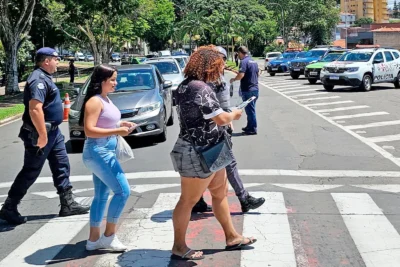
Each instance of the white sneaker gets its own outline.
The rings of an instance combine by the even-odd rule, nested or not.
[[[99,240],[99,242],[101,246],[102,249],[106,249],[111,250],[117,252],[122,252],[127,250],[127,247],[120,242],[118,238],[115,234],[108,237],[104,236],[104,233]]]
[[[96,250],[101,248],[100,237],[97,241],[93,242],[89,240],[87,240],[86,246],[86,250],[91,251]]]

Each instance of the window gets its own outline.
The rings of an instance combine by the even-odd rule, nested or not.
[[[151,64],[156,65],[156,66],[161,73],[162,75],[169,74],[179,74],[180,72],[178,68],[178,67],[175,62],[165,62],[167,61],[161,62],[155,62],[153,61],[148,63]]]
[[[387,62],[393,61],[394,59],[392,55],[389,51],[386,51],[384,52],[385,56]]]
[[[374,61],[378,60],[382,60],[383,62],[384,57],[383,59],[383,54],[380,52],[376,54],[374,58]]]
[[[155,88],[155,79],[154,81],[152,70],[148,69],[134,69],[128,70],[118,71],[116,92],[121,91],[147,90]]]
[[[398,52],[394,51],[392,51],[392,53],[395,59],[398,59],[400,56]]]

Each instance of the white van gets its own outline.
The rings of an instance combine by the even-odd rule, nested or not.
[[[159,57],[166,57],[171,56],[171,52],[168,50],[162,50],[164,51],[159,51],[158,54]]]
[[[84,54],[80,52],[76,52],[75,55],[75,61],[83,61],[85,60],[85,56]]]

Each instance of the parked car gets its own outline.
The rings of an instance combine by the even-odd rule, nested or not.
[[[120,62],[121,60],[121,59],[118,53],[113,53],[111,56],[111,61],[114,62]]]
[[[306,53],[304,58],[292,60],[290,66],[290,74],[292,78],[293,79],[297,79],[301,76],[299,75],[304,75],[305,69],[306,66],[310,64],[315,63],[322,59],[327,54],[331,51],[334,50],[342,49],[341,47],[325,45],[319,45],[321,46],[317,46]]]
[[[305,69],[305,77],[309,79],[308,80],[310,84],[315,84],[320,78],[320,74],[321,70],[323,67],[331,62],[338,60],[346,51],[349,51],[346,49],[342,49],[340,50],[333,50],[328,53],[324,58],[319,61],[318,62],[307,65]]]
[[[75,60],[75,56],[71,54],[64,54],[62,58],[62,60],[66,61]]]
[[[86,54],[85,57],[85,59],[83,59],[87,62],[92,61],[94,61],[94,57],[90,54]]]
[[[75,55],[75,61],[83,61],[85,60],[85,56],[84,54],[80,52],[76,52]]]
[[[321,69],[321,78],[324,88],[328,91],[332,91],[336,85],[348,85],[354,87],[358,87],[362,90],[366,91],[370,91],[374,83],[393,83],[396,88],[400,88],[400,55],[399,50],[387,48],[362,48],[360,49],[355,49],[346,53],[336,61],[328,64]]]
[[[121,60],[121,65],[139,64],[141,64],[140,60],[137,58],[132,56]]]
[[[281,52],[269,52],[271,53],[266,53],[265,62],[265,70],[267,70],[268,66],[267,66],[269,62],[274,60],[283,55],[282,54]]]
[[[175,95],[175,91],[179,85],[184,79],[184,76],[183,71],[176,59],[172,58],[158,58],[156,59],[151,59],[147,61],[146,60],[146,64],[150,64],[155,65],[163,76],[165,80],[173,81],[172,82],[172,92],[173,96]],[[175,101],[172,102],[175,104]]]
[[[294,52],[287,52],[289,53],[284,53],[280,56],[274,60],[270,61],[265,69],[270,75],[271,76],[275,76],[276,73],[284,73],[289,72],[289,70],[288,63],[292,60],[296,58],[296,56],[300,53]]]
[[[153,137],[155,142],[162,142],[166,141],[167,135],[167,126],[174,124],[174,117],[172,105],[172,91],[171,93],[172,82],[164,79],[156,67],[153,65],[140,64],[136,65],[114,66],[118,69],[117,83],[118,82],[115,92],[109,94],[109,97],[120,110],[122,115],[122,119],[136,123],[146,122],[145,124],[136,128],[127,138],[134,137],[145,137],[143,136]],[[81,151],[85,135],[83,128],[78,124],[81,107],[83,103],[90,80],[90,76],[80,91],[70,110],[69,117],[69,131],[72,149],[75,151]]]

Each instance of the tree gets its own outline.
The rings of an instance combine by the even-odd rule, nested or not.
[[[355,21],[354,26],[355,27],[361,27],[362,25],[371,24],[373,23],[373,19],[371,18],[362,17]]]
[[[24,0],[20,1],[14,0],[0,0],[0,39],[3,45],[6,56],[5,62],[6,82],[6,94],[8,95],[20,92],[18,84],[18,77],[17,56],[19,48],[27,38],[31,27],[33,11],[37,0]]]
[[[398,18],[399,16],[399,7],[396,0],[394,1],[393,12],[393,16],[394,18]]]

